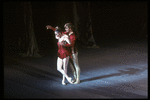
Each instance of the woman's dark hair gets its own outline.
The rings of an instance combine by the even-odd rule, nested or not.
[[[61,27],[60,29],[57,25],[57,27],[54,28],[56,28],[55,32],[59,33],[60,32],[61,33],[62,32],[61,29]]]

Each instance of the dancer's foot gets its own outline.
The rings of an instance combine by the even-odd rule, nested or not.
[[[69,76],[68,81],[70,84],[73,84],[71,76],[70,78]]]
[[[62,85],[68,85],[64,82],[62,82]]]
[[[75,77],[72,81],[74,83],[76,81]]]
[[[77,81],[72,84],[80,84],[80,81]]]
[[[65,82],[65,78],[63,78],[62,81],[62,85],[67,85]]]

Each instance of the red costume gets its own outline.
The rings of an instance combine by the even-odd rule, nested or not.
[[[52,29],[53,31],[57,30],[53,27],[49,28]]]
[[[71,44],[65,44],[65,48],[63,45],[59,45],[59,42],[57,43],[58,47],[58,55],[61,59],[67,57],[67,56],[71,56],[72,54],[72,50],[73,48],[75,54],[77,51],[77,50],[74,45],[75,45],[75,43],[76,37],[74,33],[73,33],[69,35],[70,39],[69,37]],[[54,32],[56,29],[52,27],[53,28],[51,28]],[[62,32],[62,34],[67,34],[67,32]]]
[[[76,37],[74,33],[73,33],[69,35],[70,39],[69,37],[71,44],[65,44],[65,47],[70,47],[72,51],[73,48],[75,54],[77,52],[77,48],[75,46]],[[63,33],[66,34],[66,32]]]
[[[72,32],[68,33],[66,32],[62,32],[63,34],[67,34],[69,37],[71,44],[64,44],[64,46],[62,45],[59,46],[59,42],[58,44],[58,48],[59,48],[58,52],[58,56],[61,58],[66,58],[64,57],[70,56],[72,60],[74,65],[74,68],[72,64],[72,66],[70,66],[73,72],[74,77],[76,78],[76,82],[73,84],[79,84],[80,82],[80,68],[78,62],[78,52],[76,47],[75,46],[76,37],[74,33]],[[54,31],[57,29],[54,28],[50,28]]]
[[[58,57],[62,59],[68,57],[66,56],[71,56],[71,49],[68,47],[64,47],[63,45],[59,45],[59,42],[57,43],[58,47],[58,54],[57,52]]]

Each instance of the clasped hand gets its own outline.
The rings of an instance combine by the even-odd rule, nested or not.
[[[62,45],[65,46],[65,42],[63,41],[58,43],[60,44],[58,45]]]

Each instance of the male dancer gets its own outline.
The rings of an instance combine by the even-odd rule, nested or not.
[[[64,31],[64,34],[68,34],[70,38],[69,37],[71,44],[67,45],[69,44],[63,44],[64,46],[69,47],[70,47],[70,48],[72,51],[72,56],[70,57],[73,63],[73,64],[74,65],[70,64],[72,66],[70,66],[73,72],[73,73],[75,80],[74,84],[79,84],[80,82],[80,68],[78,62],[78,51],[76,47],[75,46],[76,37],[74,32],[73,31],[73,25],[70,23],[66,23],[64,26],[64,27],[66,31],[65,33]],[[53,31],[57,30],[55,28],[49,25],[45,26],[48,28],[46,29],[52,29]],[[69,63],[71,63],[70,61]]]
[[[70,23],[66,23],[64,26],[65,29],[67,34],[69,35],[71,44],[64,44],[64,46],[69,47],[72,49],[72,57],[69,57],[72,59],[75,69],[74,71],[72,68],[74,76],[76,80],[75,80],[74,84],[79,84],[80,82],[80,69],[78,61],[78,51],[76,47],[75,46],[76,37],[74,32],[73,31],[73,25]],[[74,66],[70,67],[73,68],[73,67]]]

